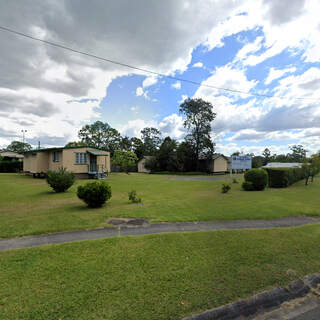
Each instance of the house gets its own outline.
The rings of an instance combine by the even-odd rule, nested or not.
[[[206,157],[205,158],[201,158],[200,161],[201,167],[203,171],[220,174],[225,173],[229,171],[231,167],[231,162],[230,158],[225,156],[221,154],[214,154],[211,159]]]
[[[23,170],[25,172],[37,176],[45,175],[46,172],[50,170],[56,170],[62,167],[70,171],[74,172],[77,178],[102,177],[106,173],[110,172],[110,152],[90,147],[60,147],[54,148],[38,149],[29,151],[24,153]]]
[[[300,168],[302,167],[302,163],[285,163],[275,162],[271,162],[266,165],[261,167],[264,168]]]
[[[150,170],[146,168],[145,167],[145,163],[149,160],[153,158],[152,156],[145,156],[140,160],[138,162],[138,172],[141,173],[150,173],[151,170]]]
[[[23,155],[13,151],[7,150],[1,150],[0,152],[0,156],[6,161],[23,161],[24,156]]]

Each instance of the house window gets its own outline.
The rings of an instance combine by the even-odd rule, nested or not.
[[[145,169],[145,163],[142,163],[142,168]]]
[[[60,153],[58,151],[54,151],[56,152],[53,152],[53,162],[59,162],[60,160]]]
[[[75,153],[75,163],[78,164],[86,164],[87,162],[87,154],[85,153]]]

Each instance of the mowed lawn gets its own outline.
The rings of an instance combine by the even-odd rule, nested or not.
[[[108,181],[112,188],[112,199],[101,209],[89,209],[77,198],[76,193],[77,186],[88,181],[80,180],[66,193],[57,194],[52,191],[44,180],[17,174],[0,174],[0,238],[12,237],[35,234],[100,227],[105,227],[109,217],[144,217],[152,219],[152,222],[167,221],[231,220],[236,219],[269,219],[287,216],[296,216],[303,215],[316,216],[320,215],[320,179],[316,177],[315,182],[306,187],[302,181],[286,189],[268,189],[262,192],[246,192],[241,190],[241,176],[237,177],[240,183],[232,185],[231,191],[227,194],[221,194],[221,186],[224,181],[194,181],[172,180],[173,176],[140,174],[110,174]],[[143,198],[143,206],[128,202],[128,192],[134,189]],[[227,182],[230,176],[225,176]]]
[[[88,241],[4,252],[0,252],[0,319],[12,320],[21,319],[28,320],[89,319],[128,320],[177,319],[234,301],[275,286],[282,286],[307,274],[319,272],[320,268],[319,243],[320,239],[320,225],[313,225],[296,228],[282,229],[202,232],[140,236]]]

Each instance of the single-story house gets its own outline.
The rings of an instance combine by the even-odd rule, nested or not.
[[[145,167],[145,163],[152,158],[154,157],[151,156],[145,156],[140,160],[138,162],[138,172],[141,173],[150,173],[150,170],[146,168]]]
[[[23,155],[13,151],[9,150],[1,150],[0,152],[0,156],[6,161],[23,161],[24,156]]]
[[[38,149],[29,151],[24,153],[23,170],[24,172],[32,174],[36,176],[44,175],[48,170],[56,170],[62,167],[67,169],[67,170],[75,173],[78,178],[85,178],[97,176],[110,172],[110,152],[90,147],[59,147],[55,148],[50,148]]]
[[[271,162],[266,165],[261,167],[264,168],[300,168],[302,167],[302,163],[285,163],[275,162]]]
[[[230,157],[227,157],[222,154],[214,154],[211,159],[206,158],[202,158],[201,157],[200,162],[202,169],[203,170],[213,173],[221,174],[229,171],[231,167],[231,161]]]

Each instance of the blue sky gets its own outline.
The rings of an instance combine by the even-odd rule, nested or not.
[[[179,106],[184,99],[198,97],[211,102],[217,115],[212,124],[212,138],[216,145],[216,151],[228,155],[235,151],[252,152],[259,155],[267,146],[274,153],[287,153],[292,144],[303,144],[311,153],[320,150],[320,43],[320,25],[317,13],[320,9],[319,1],[299,0],[220,1],[202,0],[198,2],[180,0],[157,2],[136,1],[134,5],[129,0],[121,0],[116,3],[90,4],[91,16],[86,15],[88,4],[84,1],[72,1],[64,3],[41,2],[42,6],[38,7],[36,1],[13,9],[11,4],[1,4],[0,17],[7,26],[18,31],[22,30],[43,39],[65,44],[73,48],[146,69],[208,85],[251,93],[251,95],[230,93],[132,70],[58,49],[47,47],[1,32],[0,37],[5,49],[0,53],[3,63],[0,79],[0,147],[20,138],[21,129],[27,129],[27,140],[35,146],[40,139],[42,145],[53,146],[77,139],[77,131],[85,124],[100,120],[108,123],[119,130],[123,135],[139,136],[142,128],[152,126],[159,128],[163,134],[182,140],[185,134],[182,115],[178,112]],[[259,97],[254,94],[270,95],[274,97]],[[130,6],[130,15],[125,12]]]

